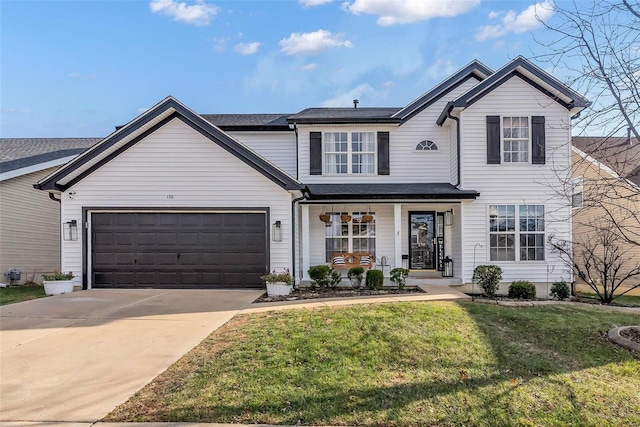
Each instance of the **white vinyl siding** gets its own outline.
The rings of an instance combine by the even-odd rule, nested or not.
[[[447,102],[454,99],[478,83],[473,77],[400,126],[383,124],[375,125],[309,125],[299,124],[299,153],[300,159],[299,172],[301,181],[308,184],[317,183],[399,183],[414,182],[418,183],[434,182],[451,182],[451,178],[456,172],[452,170],[450,146],[455,137],[451,132],[455,132],[455,124],[451,128],[437,126],[436,121]],[[389,149],[390,175],[313,175],[309,174],[309,136],[310,131],[331,132],[373,132],[390,131]],[[423,140],[431,140],[437,144],[439,150],[420,153],[416,153],[416,145]]]
[[[270,242],[270,268],[290,268],[290,254],[291,194],[178,119],[174,119],[121,154],[71,188],[75,193],[71,199],[68,190],[62,197],[62,221],[75,220],[82,224],[82,207],[176,209],[209,211],[235,209],[241,211],[262,208],[269,208],[269,227],[277,220],[281,221],[283,230],[281,242]],[[62,266],[64,270],[82,271],[82,232],[78,241],[63,242]]]
[[[29,280],[42,281],[41,274],[52,272],[60,267],[60,204],[50,199],[48,193],[32,188],[34,184],[58,168],[50,168],[40,171],[31,173],[2,181],[0,185],[0,249],[0,281],[4,282],[6,278],[3,274],[11,268],[19,268],[22,272],[22,281]]]
[[[295,177],[296,171],[296,141],[294,132],[226,132],[268,160],[293,177]]]
[[[558,256],[547,247],[545,251],[545,260],[541,262],[490,261],[489,220],[489,205],[545,205],[546,219],[546,233],[569,241],[571,237],[571,209],[564,198],[555,196],[556,191],[570,172],[570,116],[568,110],[519,78],[515,76],[461,112],[462,149],[462,189],[474,189],[482,195],[472,203],[464,203],[464,226],[463,257],[465,261],[462,281],[470,284],[473,270],[474,245],[476,249],[475,265],[493,263],[503,267],[503,281],[508,283],[514,280],[528,280],[538,283],[572,279],[572,275]],[[521,163],[490,165],[486,164],[486,119],[488,115],[528,117],[535,116],[545,116],[546,147],[547,165],[533,165],[529,163]]]

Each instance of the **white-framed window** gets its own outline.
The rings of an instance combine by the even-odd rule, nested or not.
[[[583,207],[583,177],[581,176],[572,179],[572,190],[571,197],[572,207],[575,208]]]
[[[324,173],[329,175],[334,174],[375,174],[376,145],[375,132],[324,132],[323,138],[324,164]]]
[[[540,261],[545,259],[545,218],[543,205],[489,205],[490,261]]]
[[[365,252],[369,253],[375,257],[376,239],[376,233],[375,212],[330,212],[331,221],[329,225],[325,226],[325,259],[328,263],[333,253],[346,252],[350,253],[359,252]],[[342,223],[341,219],[341,215],[351,215],[350,221]],[[363,222],[363,215],[372,215],[371,221]]]
[[[430,140],[421,140],[416,146],[415,150],[418,151],[437,151],[438,147],[436,143]]]
[[[529,117],[502,117],[502,124],[503,146],[503,160],[505,163],[524,162],[529,162],[530,134]]]

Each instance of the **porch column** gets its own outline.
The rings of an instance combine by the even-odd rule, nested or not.
[[[402,232],[401,228],[402,220],[401,214],[402,210],[401,211],[402,204],[394,204],[394,268],[398,268],[402,267]]]
[[[309,213],[309,205],[303,204],[301,206],[301,235],[302,261],[302,265],[300,266],[303,279],[309,279],[307,272],[310,266],[310,236]]]

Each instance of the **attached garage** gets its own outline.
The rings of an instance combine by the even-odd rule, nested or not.
[[[262,287],[260,276],[269,270],[267,212],[160,212],[147,211],[143,212],[91,212],[91,284],[97,288],[188,288]]]

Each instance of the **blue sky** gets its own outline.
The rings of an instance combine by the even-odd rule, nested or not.
[[[519,54],[529,58],[542,49],[535,41],[548,37],[535,17],[534,8],[547,20],[553,20],[547,0],[517,1],[352,0],[228,1],[206,0],[88,1],[1,1],[0,137],[102,137],[171,94],[199,113],[293,113],[312,106],[351,106],[353,97],[360,99],[360,107],[377,106],[402,107],[457,70],[476,58],[495,70]]]

